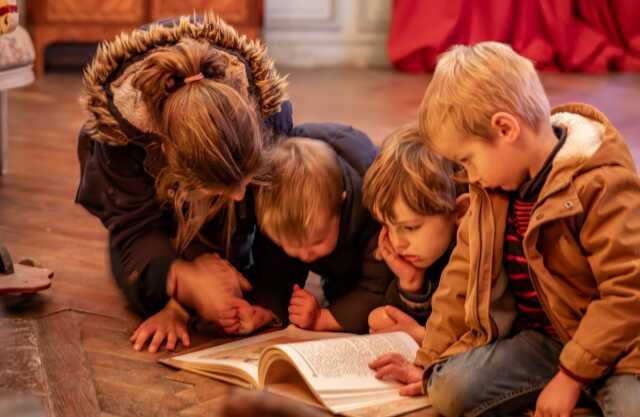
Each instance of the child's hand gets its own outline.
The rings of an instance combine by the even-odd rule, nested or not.
[[[399,394],[405,396],[417,396],[422,394],[422,380],[424,371],[423,368],[417,366],[407,361],[404,357],[397,353],[389,353],[379,357],[369,364],[369,367],[376,372],[375,376],[379,379],[390,379],[405,384],[399,391]]]
[[[271,311],[260,306],[249,304],[245,299],[235,299],[233,302],[238,311],[239,327],[236,333],[243,335],[250,334],[268,324],[273,320],[274,316]]]
[[[420,344],[424,338],[425,327],[419,324],[414,318],[393,306],[384,306],[373,310],[369,316],[370,334],[378,333],[399,331],[403,331],[407,333]]]
[[[140,324],[129,339],[134,344],[133,348],[137,351],[140,351],[148,339],[152,337],[147,350],[152,353],[156,353],[162,343],[166,338],[166,350],[174,350],[178,338],[186,348],[190,345],[190,341],[187,326],[189,315],[177,302],[171,299],[163,309]]]
[[[388,230],[386,226],[383,226],[379,234],[378,241],[378,245],[376,257],[380,260],[384,260],[387,265],[398,278],[400,286],[405,291],[416,293],[422,289],[424,282],[424,269],[417,268],[412,264],[403,259],[395,250],[392,245],[388,235]]]
[[[543,390],[539,396],[536,404],[535,417],[571,417],[581,392],[582,384],[567,375],[563,372],[559,371]]]
[[[293,288],[293,292],[288,310],[289,314],[289,321],[301,328],[313,330],[319,318],[321,309],[316,299],[312,294],[295,284]]]

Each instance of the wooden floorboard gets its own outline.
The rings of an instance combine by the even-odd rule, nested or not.
[[[51,315],[37,320],[39,330],[38,334],[40,355],[47,382],[47,389],[51,399],[52,415],[62,417],[94,417],[98,415],[99,411],[94,382],[92,367],[87,358],[83,344],[81,329],[79,325],[79,313],[69,312],[64,313]]]
[[[32,85],[9,93],[9,174],[0,177],[0,240],[8,246],[16,260],[27,257],[36,257],[56,273],[52,287],[26,304],[13,306],[8,312],[0,313],[0,401],[8,395],[27,395],[50,416],[217,416],[233,388],[204,377],[170,369],[156,363],[157,355],[132,350],[127,338],[140,320],[128,307],[110,275],[106,258],[106,232],[98,220],[74,203],[79,170],[75,152],[77,134],[86,116],[78,101],[81,85],[79,74],[50,74]],[[291,70],[289,93],[293,103],[295,122],[328,121],[351,124],[367,132],[378,143],[395,128],[413,120],[429,77],[382,70]],[[637,162],[640,156],[640,119],[637,112],[640,99],[640,75],[620,74],[605,76],[590,76],[571,74],[543,74],[543,81],[553,104],[576,101],[594,104],[603,111],[625,136]],[[204,342],[206,337],[195,335],[194,343]],[[429,416],[430,411],[422,411],[414,416]]]

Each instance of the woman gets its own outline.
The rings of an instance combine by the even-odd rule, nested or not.
[[[277,73],[261,45],[248,41],[215,15],[208,15],[201,19],[181,19],[139,29],[102,45],[84,75],[86,101],[90,116],[80,134],[78,151],[81,167],[81,179],[76,200],[102,221],[109,231],[109,248],[113,275],[129,300],[144,317],[163,311],[183,317],[185,312],[180,305],[193,309],[203,318],[217,322],[230,334],[240,331],[239,307],[231,302],[248,285],[240,274],[250,264],[250,252],[255,226],[252,197],[246,193],[247,185],[260,181],[263,173],[262,152],[275,135],[287,134],[292,127],[290,103],[283,101],[285,80]],[[154,333],[155,348],[167,336],[169,347],[182,327],[164,327],[136,337],[137,343]]]

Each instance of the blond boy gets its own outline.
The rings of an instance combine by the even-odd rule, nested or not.
[[[350,127],[332,124],[306,124],[294,128],[294,136],[275,146],[270,155],[272,169],[269,185],[260,188],[256,195],[256,213],[259,230],[254,247],[255,263],[251,277],[254,288],[252,295],[253,303],[267,307],[284,322],[290,322],[302,328],[314,330],[367,332],[367,314],[382,303],[385,290],[393,276],[384,263],[374,258],[370,242],[375,240],[379,227],[362,205],[362,176],[377,154],[376,148],[365,134]],[[329,305],[321,305],[311,292],[303,288],[310,271],[322,277],[322,288]]]
[[[431,297],[438,285],[442,271],[447,264],[454,244],[457,221],[465,213],[468,194],[463,194],[457,199],[457,187],[453,180],[454,165],[428,149],[419,135],[416,126],[406,126],[394,132],[384,140],[379,154],[365,175],[363,190],[363,203],[383,226],[378,238],[377,254],[393,272],[396,278],[387,290],[385,301],[388,305],[375,309],[369,316],[370,333],[404,330],[421,344],[425,331],[424,325],[430,313]]]
[[[640,239],[640,185],[633,159],[621,135],[598,109],[580,103],[551,108],[533,65],[504,44],[486,42],[469,47],[458,45],[441,57],[419,111],[420,130],[437,152],[465,167],[470,183],[470,210],[459,228],[457,245],[433,300],[433,312],[427,324],[427,335],[414,365],[403,363],[393,354],[372,363],[382,377],[399,374],[415,394],[416,385],[429,395],[435,409],[443,415],[511,415],[527,408],[535,408],[535,417],[570,417],[582,393],[596,401],[606,416],[637,416],[640,409]],[[510,330],[509,312],[517,319]],[[510,293],[516,303],[507,302]]]

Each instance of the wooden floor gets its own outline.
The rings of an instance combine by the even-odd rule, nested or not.
[[[8,246],[15,259],[34,257],[56,272],[52,287],[27,305],[0,312],[0,399],[29,395],[51,416],[193,416],[218,415],[230,389],[226,385],[201,377],[170,370],[156,364],[157,355],[133,352],[127,338],[140,320],[127,309],[124,299],[115,287],[106,265],[105,232],[101,224],[73,202],[79,171],[75,153],[76,135],[85,117],[78,100],[80,89],[80,74],[50,74],[33,85],[9,93],[10,143],[9,174],[0,178],[0,241]],[[296,122],[313,121],[332,121],[352,124],[366,131],[378,142],[395,127],[413,120],[427,82],[427,76],[368,70],[294,70],[290,77],[290,95],[293,102]],[[630,143],[637,162],[640,155],[640,75],[589,76],[546,73],[543,79],[553,105],[575,100],[592,103],[605,112]]]

